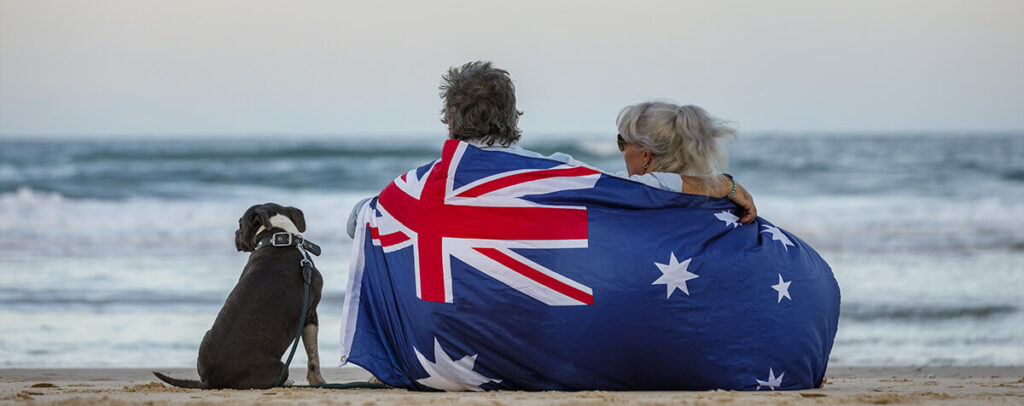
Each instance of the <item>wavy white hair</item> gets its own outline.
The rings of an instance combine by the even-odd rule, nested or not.
[[[736,130],[726,122],[709,115],[702,107],[691,105],[679,106],[673,103],[661,101],[651,101],[628,106],[621,111],[617,119],[619,133],[626,142],[635,144],[650,151],[655,156],[654,171],[677,173],[681,175],[705,178],[706,184],[711,187],[721,182],[721,177],[713,176],[728,171],[728,154],[721,141],[722,137],[736,137]]]

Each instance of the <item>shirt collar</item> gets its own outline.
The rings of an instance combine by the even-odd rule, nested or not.
[[[521,151],[524,149],[517,144],[519,143],[514,143],[506,147],[498,143],[489,146],[485,143],[481,141],[473,139],[475,140],[464,140],[463,142],[481,149],[490,150],[502,150]]]

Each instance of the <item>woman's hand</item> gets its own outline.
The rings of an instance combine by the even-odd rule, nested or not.
[[[734,179],[722,173],[723,182],[717,182],[712,186],[707,186],[708,182],[704,179],[697,177],[681,175],[683,182],[682,192],[684,193],[708,195],[714,197],[724,197],[733,191],[733,185]],[[757,211],[752,197],[744,187],[737,182],[735,185],[735,192],[728,199],[743,209],[743,213],[739,220],[742,224],[748,224],[754,221],[757,215]]]
[[[734,194],[728,199],[740,207],[745,211],[739,221],[744,224],[749,224],[757,217],[757,211],[752,196],[748,193],[746,189],[736,182],[736,189]]]

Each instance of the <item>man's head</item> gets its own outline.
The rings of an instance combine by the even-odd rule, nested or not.
[[[522,113],[516,109],[515,89],[507,71],[493,67],[490,61],[475,61],[450,69],[442,78],[440,89],[444,106],[442,112],[442,122],[449,125],[449,138],[458,140],[480,142],[490,146],[497,142],[503,146],[508,146],[518,141],[521,134],[517,126],[519,117]]]

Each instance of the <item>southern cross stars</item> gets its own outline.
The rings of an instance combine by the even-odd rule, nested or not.
[[[731,226],[734,228],[739,227],[741,224],[738,222],[739,218],[729,211],[724,211],[713,214],[717,219],[725,223],[726,227]]]
[[[465,355],[457,361],[453,360],[442,348],[435,337],[434,342],[434,363],[427,360],[419,351],[414,348],[416,356],[424,370],[430,375],[426,378],[416,380],[421,384],[429,387],[446,391],[482,391],[481,385],[494,380],[477,373],[473,369],[477,355]]]
[[[788,251],[788,246],[795,246],[789,238],[784,234],[782,230],[777,227],[769,225],[764,225],[765,229],[761,233],[771,233],[773,241],[781,241],[784,247],[784,249]]]
[[[687,259],[680,264],[676,258],[671,252],[669,264],[662,264],[654,262],[663,275],[651,284],[665,284],[667,288],[667,298],[669,298],[676,288],[680,289],[687,295],[689,295],[688,288],[686,284],[687,280],[698,278],[698,275],[687,271],[688,266],[692,258]]]
[[[780,273],[779,275],[779,283],[771,286],[771,287],[778,292],[778,302],[776,303],[781,303],[782,298],[787,298],[793,301],[789,293],[789,287],[792,281],[784,281]]]
[[[773,390],[777,388],[781,387],[781,382],[785,373],[780,374],[778,377],[775,377],[772,369],[770,368],[769,376],[767,381],[763,381],[758,379],[756,380],[758,385],[756,390],[760,390],[761,386],[766,386]]]

